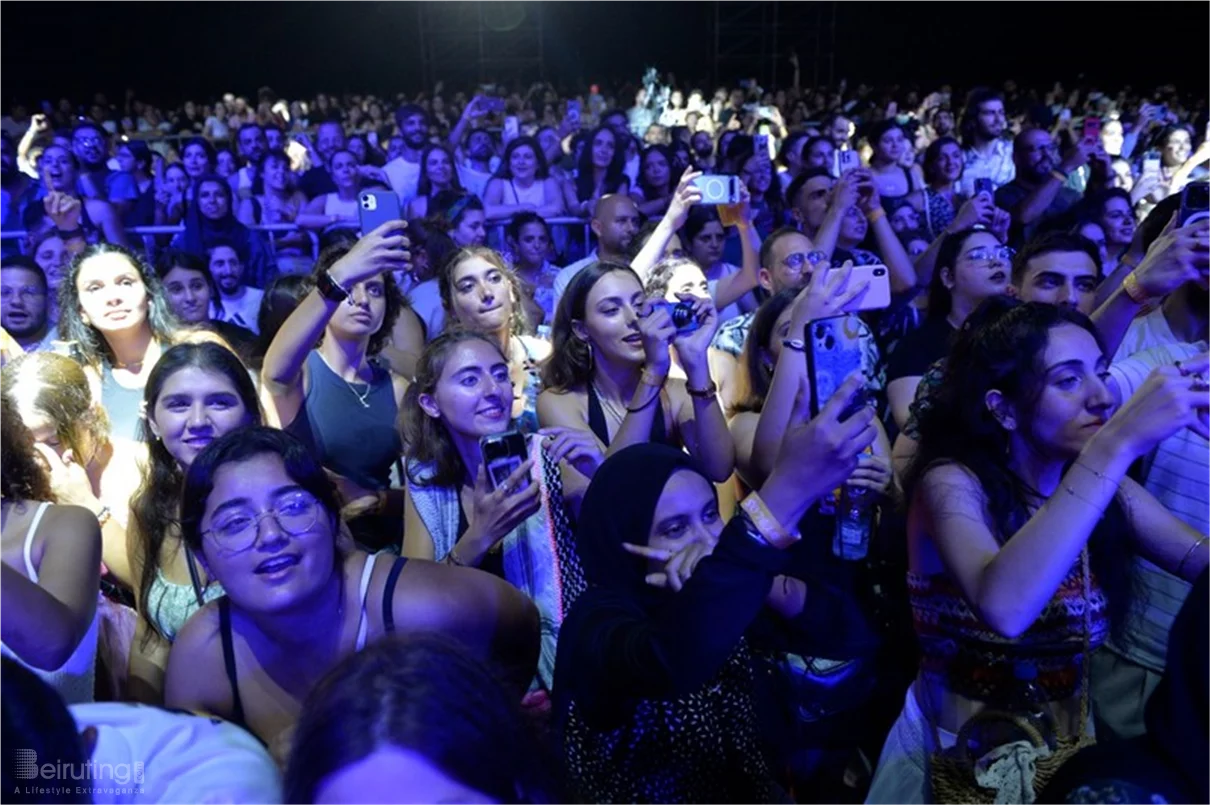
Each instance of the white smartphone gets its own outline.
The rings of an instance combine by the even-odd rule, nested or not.
[[[860,167],[860,156],[857,151],[850,149],[839,152],[839,174],[842,176]]]
[[[501,139],[505,142],[509,142],[519,136],[519,119],[515,116],[507,116],[504,121],[503,135]]]
[[[853,266],[849,281],[849,286],[860,285],[863,281],[868,283],[868,288],[859,300],[855,300],[856,307],[846,307],[846,312],[855,312],[887,309],[891,303],[891,293],[889,279],[889,271],[885,265],[864,265]]]

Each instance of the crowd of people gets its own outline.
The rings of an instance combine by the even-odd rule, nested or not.
[[[166,112],[128,92],[124,105],[16,107],[3,120],[0,276],[4,790],[20,801],[895,802],[1210,801],[1208,590],[1210,469],[1208,137],[1206,101],[1174,89],[973,88],[801,87],[796,59],[791,87],[695,89],[649,72],[633,95],[504,89],[282,101],[269,90]],[[398,199],[401,218],[362,229],[365,191]],[[44,773],[45,765],[94,769],[90,788]],[[113,769],[137,762],[139,779],[116,779]],[[733,190],[714,198],[710,176]]]

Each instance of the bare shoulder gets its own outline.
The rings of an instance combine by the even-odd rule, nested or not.
[[[231,706],[231,696],[224,669],[223,652],[218,601],[211,601],[193,614],[177,634],[170,650],[165,679],[165,701],[166,705],[210,711],[218,715],[226,715]]]
[[[980,522],[985,522],[986,496],[976,475],[967,466],[954,462],[937,464],[927,469],[921,479],[918,495],[933,518],[945,519],[955,516],[976,519]]]

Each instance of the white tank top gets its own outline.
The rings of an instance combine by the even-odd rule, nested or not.
[[[504,196],[506,200],[511,196],[513,204],[530,204],[536,207],[541,207],[545,200],[544,183],[538,179],[528,188],[521,188],[512,180],[508,180]]]
[[[99,612],[95,614],[88,631],[63,666],[57,670],[49,671],[34,668],[24,661],[7,646],[0,642],[0,654],[14,660],[32,671],[62,696],[67,705],[85,703],[94,701],[95,664],[97,648]],[[23,555],[27,575],[33,583],[38,583],[38,573],[32,562],[32,545],[37,529],[49,503],[43,502],[35,513],[24,540]]]
[[[359,215],[356,198],[347,201],[340,199],[337,193],[329,193],[325,195],[324,215],[335,216],[345,219],[357,220]]]

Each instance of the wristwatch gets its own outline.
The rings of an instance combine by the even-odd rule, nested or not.
[[[348,300],[349,294],[331,275],[329,271],[324,271],[317,274],[316,287],[319,292],[325,299],[338,303]]]
[[[806,349],[806,344],[802,339],[798,339],[784,339],[782,343],[784,348],[787,348],[796,351],[805,353]]]

